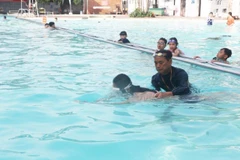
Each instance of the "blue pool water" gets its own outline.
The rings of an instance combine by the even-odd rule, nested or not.
[[[45,30],[42,26],[13,18],[6,21],[1,21],[0,26],[0,67],[1,71],[0,88],[0,99],[1,103],[0,112],[0,159],[35,159],[39,160],[52,159],[123,160],[195,160],[209,159],[214,160],[237,159],[240,155],[240,117],[239,101],[240,97],[240,87],[239,83],[240,77],[175,61],[173,65],[184,69],[189,73],[190,82],[200,91],[199,95],[207,99],[198,103],[185,103],[176,97],[164,100],[118,105],[95,101],[114,93],[111,86],[112,78],[119,73],[127,73],[132,79],[134,84],[138,84],[145,87],[151,87],[150,80],[155,72],[152,55],[93,40],[60,31],[53,31]],[[240,37],[236,34],[240,29],[238,21],[234,28],[227,28],[224,21],[217,21],[210,27],[202,20],[195,21],[185,20],[138,19],[134,20],[108,19],[68,20],[66,22],[60,19],[56,24],[63,27],[67,27],[91,34],[111,39],[118,39],[120,30],[127,30],[130,41],[154,48],[158,38],[176,36],[180,42],[180,47],[190,55],[198,54],[206,59],[214,57],[219,48],[228,47],[233,50],[233,57],[229,61],[237,65],[240,59],[239,48]],[[205,38],[230,33],[232,37],[219,40],[205,40]],[[79,103],[75,100],[86,101]]]

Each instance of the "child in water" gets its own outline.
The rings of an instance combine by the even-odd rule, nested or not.
[[[167,42],[168,41],[164,38],[162,37],[158,40],[157,45],[157,50],[155,51],[164,50],[165,49]]]
[[[229,12],[228,14],[227,21],[227,25],[230,26],[234,24],[234,19],[232,15],[232,12]]]
[[[127,36],[127,32],[126,31],[122,31],[121,33],[120,31],[120,40],[119,38],[118,42],[123,43],[130,43],[130,41],[126,38]]]
[[[128,100],[127,102],[133,102],[142,101],[146,100],[155,99],[155,95],[157,92],[157,91],[146,88],[145,88],[138,86],[133,85],[131,79],[125,74],[118,74],[113,80],[113,87],[117,88],[123,93],[130,93],[128,94],[132,95]]]
[[[180,56],[185,54],[181,51],[181,50],[177,48],[178,44],[178,40],[174,37],[173,37],[171,38],[170,38],[168,42],[169,48],[169,49],[172,53],[173,56]]]
[[[207,20],[207,25],[212,25],[213,23],[213,12],[210,12]]]
[[[210,61],[213,62],[219,62],[229,64],[229,62],[227,60],[230,56],[231,58],[232,52],[230,49],[226,48],[221,48],[223,49],[220,49],[216,56],[217,57],[215,57]],[[195,56],[194,59],[201,58],[199,56]]]

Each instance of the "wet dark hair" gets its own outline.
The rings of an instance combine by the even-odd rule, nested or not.
[[[232,12],[227,13],[231,16],[232,16]]]
[[[171,58],[172,60],[172,52],[169,50],[160,50],[156,52],[156,57],[158,53],[162,53],[163,54],[163,58],[164,57],[169,61]]]
[[[50,24],[46,23],[45,22],[45,26]]]
[[[131,79],[125,74],[118,74],[113,80],[113,84],[118,88],[121,90],[122,90],[127,86],[130,84],[132,84]]]
[[[173,37],[169,39],[168,44],[172,41],[175,41],[176,45],[178,45],[178,41],[177,38]]]
[[[224,50],[224,53],[229,57],[227,58],[231,57],[232,53],[233,52],[229,49],[227,48],[223,48],[220,50]]]
[[[120,31],[120,35],[126,35],[127,37],[127,32],[126,31],[122,31],[121,33]]]
[[[165,44],[167,44],[167,40],[165,38],[161,37],[162,38],[158,39],[164,41]]]
[[[49,26],[51,27],[56,24],[53,22],[49,22]]]

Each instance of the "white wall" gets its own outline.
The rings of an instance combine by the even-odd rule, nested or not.
[[[239,16],[240,18],[240,0],[233,0],[232,8],[232,12],[233,16]]]
[[[186,9],[185,16],[188,17],[197,17],[198,16],[199,6],[199,0],[187,0],[186,3]]]
[[[128,14],[130,14],[137,8],[136,4],[136,0],[128,0]]]

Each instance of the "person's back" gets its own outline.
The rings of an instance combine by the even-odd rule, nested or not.
[[[145,88],[138,86],[133,85],[130,78],[127,75],[123,74],[118,74],[113,80],[113,87],[120,89],[121,92],[123,93],[127,93],[131,94],[131,96],[128,100],[128,102],[132,102],[143,101],[148,100],[155,99],[155,96],[156,92],[157,91],[146,88]]]
[[[232,16],[232,12],[229,12],[229,14],[227,18],[227,25],[229,25],[229,26],[234,24],[234,18]]]

